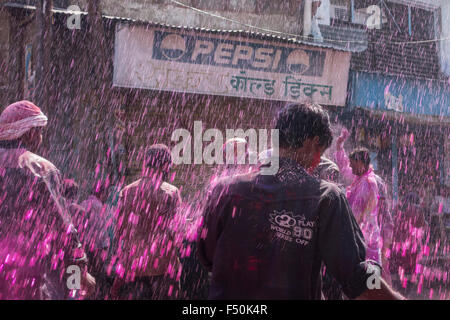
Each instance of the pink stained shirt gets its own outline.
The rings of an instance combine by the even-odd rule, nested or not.
[[[345,184],[347,186],[346,193],[348,201],[352,209],[354,215],[363,233],[368,247],[373,250],[377,250],[382,248],[382,240],[378,220],[378,204],[379,192],[374,173],[372,167],[363,175],[359,177],[353,174],[348,157],[343,149],[338,149],[336,153],[336,162],[338,165]]]

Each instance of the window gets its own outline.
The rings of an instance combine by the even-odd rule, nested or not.
[[[330,17],[337,20],[348,21],[349,21],[351,17],[350,2],[349,0],[330,0]]]
[[[411,7],[411,35],[414,40],[427,40],[435,38],[435,17],[433,11],[417,8]]]
[[[352,22],[356,24],[367,25],[368,18],[372,15],[368,13],[367,14],[367,9],[369,6],[365,7],[355,7],[353,20]],[[380,11],[382,19],[382,25],[388,22],[386,15],[385,9],[381,6]]]

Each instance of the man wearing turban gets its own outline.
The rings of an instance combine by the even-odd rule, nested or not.
[[[37,106],[28,101],[19,101],[8,106],[0,115],[0,300],[9,299],[61,299],[69,297],[70,290],[77,290],[86,285],[89,290],[95,285],[95,281],[86,271],[86,259],[68,211],[65,199],[61,195],[61,180],[59,170],[50,162],[34,153],[42,142],[42,130],[47,124],[48,119]],[[66,280],[65,277],[73,272],[75,277]],[[76,270],[80,271],[78,280]]]

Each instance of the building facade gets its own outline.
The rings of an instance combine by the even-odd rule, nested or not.
[[[281,28],[283,35],[245,30],[204,28],[204,25],[192,26],[188,17],[197,14],[187,7],[178,18],[186,19],[181,27],[149,21],[109,16],[107,9],[102,17],[102,41],[90,29],[90,21],[86,12],[69,11],[55,6],[52,12],[51,42],[50,51],[51,71],[47,73],[50,104],[44,107],[56,132],[50,135],[44,149],[45,154],[71,177],[77,180],[92,180],[99,170],[109,171],[109,153],[124,154],[122,166],[126,168],[126,181],[132,181],[140,172],[143,153],[149,144],[160,142],[173,146],[176,142],[170,140],[172,132],[178,128],[184,128],[192,132],[195,121],[201,121],[205,129],[262,129],[271,127],[276,111],[289,101],[316,101],[335,111],[345,108],[351,53],[367,49],[366,33],[361,26],[350,22],[320,27],[325,40],[317,42],[313,37],[304,37],[296,30],[297,38],[289,36],[291,24],[265,25],[273,29]],[[27,26],[19,32],[10,32],[8,73],[8,103],[23,98],[32,99],[37,92],[35,80],[37,53],[35,14],[36,8],[31,2],[25,4],[14,2],[5,3],[9,28],[17,28],[27,20]],[[176,182],[184,186],[185,195],[192,196],[207,183],[214,165],[177,165]],[[282,14],[282,9],[255,8],[249,5],[236,19],[242,19],[258,10],[268,16]],[[223,14],[236,12],[244,3],[230,2],[231,7],[220,8]],[[154,6],[166,10],[173,10],[173,3],[150,2],[148,11]],[[118,120],[114,112],[122,107],[126,114],[125,124]],[[68,19],[80,19],[80,29],[68,27]],[[115,131],[123,142],[118,146],[110,145]],[[111,3],[104,1],[105,7],[112,9]],[[210,20],[223,23],[223,18]]]

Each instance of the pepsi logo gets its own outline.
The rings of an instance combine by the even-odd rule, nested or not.
[[[310,66],[310,58],[308,54],[303,50],[293,50],[289,55],[286,62],[287,64],[288,69],[291,73],[298,74],[302,74],[308,70]]]
[[[176,61],[182,58],[186,52],[186,43],[185,39],[181,36],[176,34],[170,34],[163,38],[160,46],[163,56],[168,59]]]

